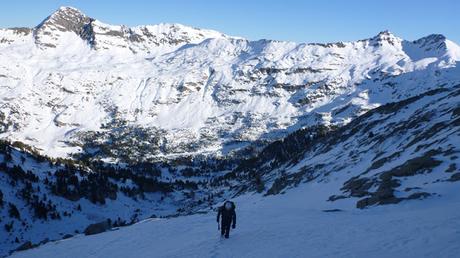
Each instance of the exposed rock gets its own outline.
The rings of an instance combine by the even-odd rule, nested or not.
[[[327,201],[328,201],[332,202],[337,200],[349,198],[347,196],[343,195],[333,195],[329,197]]]
[[[106,231],[111,228],[111,222],[110,220],[106,220],[101,222],[89,225],[84,231],[84,234],[87,235],[92,235],[102,233]]]
[[[451,163],[446,171],[448,173],[450,173],[458,171],[457,167],[455,163],[452,163],[452,165]]]
[[[34,244],[33,245],[31,241],[27,241],[25,242],[16,249],[15,251],[22,251],[30,249],[35,247],[38,246]]]
[[[65,234],[62,239],[67,239],[73,237],[73,235],[71,234]]]
[[[344,183],[344,186],[340,189],[343,191],[348,191],[350,194],[350,196],[357,197],[362,197],[369,194],[368,190],[374,183],[371,179],[367,178],[365,178],[353,177]]]
[[[339,209],[325,209],[327,210],[323,210],[323,212],[340,212],[344,210]]]
[[[424,199],[432,195],[432,194],[424,192],[417,192],[415,193],[414,193],[410,195],[406,198],[404,198],[408,200],[417,199]]]
[[[460,179],[460,173],[454,173],[456,174],[452,174],[450,178],[447,180],[452,182],[459,181]]]

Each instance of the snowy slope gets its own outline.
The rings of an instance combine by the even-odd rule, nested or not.
[[[0,258],[27,241],[37,243],[60,239],[67,235],[72,235],[77,232],[81,232],[90,224],[110,219],[114,222],[131,223],[152,216],[161,216],[175,214],[178,208],[184,206],[187,202],[179,192],[166,192],[158,190],[147,190],[139,194],[129,194],[121,188],[135,189],[140,187],[140,183],[133,177],[128,176],[126,180],[121,180],[106,170],[84,167],[78,168],[62,162],[50,161],[45,157],[37,156],[4,143],[0,141]],[[11,205],[18,209],[18,217],[11,216]],[[55,175],[66,171],[68,175],[60,176]],[[99,177],[90,171],[96,172],[103,175]],[[79,184],[71,183],[73,177]],[[65,181],[59,184],[60,179]],[[144,174],[140,177],[148,177]],[[65,190],[59,190],[64,186]],[[75,190],[80,193],[76,195]]]
[[[237,228],[230,233],[230,239],[220,239],[215,220],[215,211],[204,215],[196,215],[170,219],[153,219],[144,221],[129,227],[98,235],[85,237],[80,235],[73,238],[48,244],[33,250],[16,253],[10,257],[121,257],[242,257],[456,257],[460,249],[458,241],[460,237],[460,203],[454,186],[449,189],[452,199],[446,199],[442,202],[432,200],[416,203],[410,202],[394,206],[381,207],[370,210],[346,210],[338,212],[323,212],[315,200],[316,192],[328,184],[315,184],[308,187],[300,187],[284,195],[262,198],[254,195],[236,199],[237,209]]]
[[[339,207],[343,201],[344,208],[349,206],[349,199],[355,200],[354,206],[361,209],[375,205],[394,204],[405,200],[430,198],[443,195],[444,188],[456,183],[460,178],[460,160],[458,156],[460,152],[460,84],[449,89],[440,89],[432,90],[411,98],[381,106],[355,119],[347,125],[339,128],[306,128],[268,146],[256,157],[240,164],[227,178],[233,178],[239,182],[235,186],[238,192],[252,191],[256,190],[270,195],[282,193],[300,184],[315,182],[333,182],[337,185],[321,198]]]
[[[129,135],[131,130],[145,130],[147,137],[154,140],[146,152],[131,155],[138,160],[155,160],[159,158],[202,154],[223,155],[245,148],[249,150],[281,137],[302,126],[321,124],[345,124],[358,115],[379,105],[413,96],[432,88],[450,86],[460,82],[460,74],[457,65],[460,47],[441,35],[433,35],[411,42],[399,38],[388,32],[383,32],[372,38],[353,42],[326,44],[302,44],[267,40],[253,41],[227,36],[214,31],[196,29],[180,25],[166,24],[130,28],[105,24],[87,16],[75,9],[63,7],[32,29],[5,29],[0,31],[0,75],[1,137],[21,141],[38,148],[47,155],[65,157],[70,154],[92,152],[101,148],[97,146],[87,147],[93,143],[108,144],[112,140],[105,138],[107,132],[122,131]],[[120,157],[113,153],[99,153],[98,159],[120,161]]]

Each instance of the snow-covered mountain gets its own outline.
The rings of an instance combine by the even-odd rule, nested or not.
[[[253,150],[302,126],[320,124],[346,124],[354,117],[380,105],[413,96],[435,87],[448,87],[459,82],[460,77],[456,63],[460,58],[460,47],[441,35],[433,35],[411,42],[403,40],[385,31],[372,38],[359,41],[329,44],[301,44],[268,40],[253,41],[227,36],[214,31],[196,29],[176,24],[164,24],[131,28],[104,24],[72,8],[63,7],[32,29],[5,29],[0,31],[0,75],[1,137],[21,141],[38,148],[42,153],[56,157],[65,157],[70,154],[96,152],[100,144],[107,144],[111,135],[117,133],[132,135],[132,130],[142,130],[149,140],[148,151],[131,154],[133,158],[151,160],[163,157],[203,154],[224,155],[243,148]],[[97,152],[101,158],[119,159],[115,146],[110,153]]]
[[[460,110],[460,46],[441,35],[432,35],[413,41],[404,40],[386,31],[364,40],[326,44],[308,44],[267,40],[251,41],[210,30],[197,29],[177,24],[130,27],[105,24],[71,7],[62,7],[34,28],[0,29],[0,223],[6,230],[0,230],[0,256],[20,246],[25,248],[78,234],[89,224],[109,220],[109,226],[116,227],[152,216],[170,216],[207,212],[223,199],[237,196],[249,214],[257,208],[251,208],[251,202],[260,200],[274,215],[277,203],[289,197],[271,196],[296,191],[291,201],[305,199],[305,205],[281,205],[294,213],[315,210],[315,218],[325,210],[351,211],[386,204],[409,205],[407,200],[421,200],[441,206],[450,201],[458,203],[455,188],[459,182]],[[71,240],[71,248],[80,248],[80,242]],[[387,208],[396,215],[400,214],[397,208]],[[432,210],[419,218],[424,221]],[[47,253],[52,243],[41,250]],[[200,215],[198,221],[210,215]],[[367,213],[360,213],[364,221]]]
[[[171,51],[182,45],[192,43],[198,43],[207,38],[224,38],[228,36],[215,31],[195,29],[177,24],[163,24],[151,26],[140,26],[132,28],[121,26],[108,25],[87,16],[75,8],[69,7],[62,7],[45,20],[31,31],[35,42],[40,48],[56,48],[64,46],[76,35],[93,49],[113,51],[116,49],[127,49],[132,53],[141,52],[147,54],[157,51]]]

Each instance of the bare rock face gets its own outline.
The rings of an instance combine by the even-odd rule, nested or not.
[[[432,34],[414,41],[415,42],[413,43],[418,45],[426,51],[437,50],[445,50],[447,46],[446,45],[445,40],[446,42],[446,38],[444,35],[440,34]]]
[[[34,244],[30,241],[27,241],[22,244],[16,249],[13,251],[22,251],[30,249],[37,247],[38,246]]]
[[[448,180],[452,182],[459,181],[460,181],[460,173],[454,173],[456,174],[452,174],[450,178]]]
[[[110,220],[106,220],[101,222],[92,224],[87,227],[84,231],[84,234],[87,235],[92,235],[102,233],[106,231],[111,228],[111,222]]]
[[[94,37],[91,23],[95,20],[85,15],[77,9],[69,7],[62,7],[47,18],[35,28],[35,40],[37,44],[42,47],[56,47],[64,33],[70,32],[74,33],[84,40],[90,43],[94,41]]]

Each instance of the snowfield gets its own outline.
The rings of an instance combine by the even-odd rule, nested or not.
[[[321,199],[323,190],[331,186],[327,184],[315,184],[294,189],[283,195],[268,197],[262,197],[258,195],[246,196],[235,199],[237,206],[237,228],[230,233],[230,239],[221,239],[216,225],[216,212],[168,219],[149,219],[131,226],[92,236],[79,235],[70,239],[49,243],[36,249],[16,253],[11,256],[16,258],[39,257],[57,257],[61,258],[82,257],[91,258],[110,257],[114,258],[137,257],[178,257],[220,257],[344,257],[457,257],[460,251],[460,202],[455,185],[445,188],[446,195],[441,204],[436,197],[422,201],[403,202],[397,205],[382,206],[367,210],[345,209],[335,212],[326,212],[322,210],[338,208],[331,205],[325,205]]]

